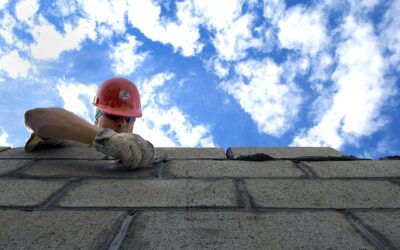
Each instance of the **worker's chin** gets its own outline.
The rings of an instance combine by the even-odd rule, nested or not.
[[[129,133],[130,132],[129,129],[123,128],[118,128],[114,129],[116,131],[114,132],[121,133]]]

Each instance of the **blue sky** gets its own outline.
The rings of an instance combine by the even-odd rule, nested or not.
[[[135,132],[153,142],[155,146],[221,147],[240,146],[330,146],[350,155],[371,158],[400,154],[399,110],[400,32],[400,1],[361,0],[289,1],[190,0],[178,1],[144,0],[133,1],[121,0],[72,0],[50,1],[28,0],[14,1],[0,0],[0,145],[23,146],[29,135],[24,126],[23,115],[26,110],[37,107],[63,107],[92,122],[94,114],[91,102],[97,88],[105,79],[116,76],[125,77],[136,83],[141,94],[144,117],[136,121]]]

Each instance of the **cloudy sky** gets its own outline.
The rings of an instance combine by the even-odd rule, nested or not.
[[[144,117],[136,121],[135,131],[159,146],[221,147],[238,146],[330,146],[350,155],[372,158],[400,154],[400,97],[400,0],[332,0],[310,1],[280,0],[183,0],[179,1],[145,0],[70,0],[50,1],[28,0],[14,1],[0,0],[0,145],[23,146],[29,135],[24,126],[23,116],[26,110],[37,107],[63,107],[92,122],[94,114],[91,102],[97,88],[105,79],[116,76],[125,77],[136,83],[141,94]]]

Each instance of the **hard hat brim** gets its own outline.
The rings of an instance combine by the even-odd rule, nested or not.
[[[98,105],[94,105],[98,108],[104,113],[114,115],[125,117],[134,117],[139,118],[137,117],[142,117],[142,113],[141,110],[137,110],[125,109],[112,108],[108,106],[99,104],[96,104]]]

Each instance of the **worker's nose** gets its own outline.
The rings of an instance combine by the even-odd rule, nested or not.
[[[122,119],[118,121],[116,125],[117,125],[117,130],[121,131],[121,130],[127,126],[128,124],[125,119]]]
[[[117,125],[118,128],[122,128],[127,126],[128,123],[127,122],[125,119],[122,119],[118,121],[116,125]]]

